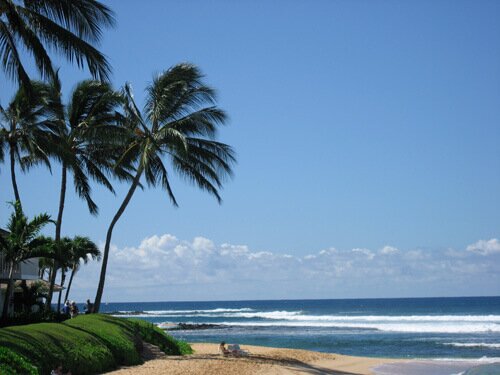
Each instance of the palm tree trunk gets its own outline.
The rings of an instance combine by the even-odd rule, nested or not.
[[[66,270],[62,269],[61,278],[61,288],[59,292],[58,301],[57,309],[58,313],[60,311],[61,301],[62,292],[62,288],[64,284],[66,275],[65,276],[65,271]]]
[[[60,241],[61,235],[62,220],[65,201],[66,188],[67,182],[67,170],[66,165],[63,161],[62,165],[62,169],[61,184],[59,206],[57,219],[56,224],[55,241],[57,246],[58,242]],[[50,311],[56,277],[58,266],[58,262],[54,259],[54,264],[50,276],[50,282],[49,289],[47,297],[46,306],[46,310]]]
[[[9,277],[8,281],[7,286],[4,303],[2,313],[2,321],[6,321],[7,320],[9,311],[11,296],[13,288],[13,279],[14,263],[12,260],[9,265]]]
[[[14,192],[15,200],[19,202],[21,205],[21,200],[20,195],[18,189],[15,171],[15,149],[13,144],[10,144],[10,166],[11,178]]]
[[[71,274],[68,285],[66,292],[65,299],[63,300],[68,301],[68,298],[69,294],[73,279],[75,272],[76,274],[75,266],[73,266]]]
[[[94,312],[97,313],[99,312],[101,300],[103,293],[108,259],[112,234],[115,225],[123,213],[131,199],[139,183],[143,170],[140,166],[125,198],[112,220],[108,229],[106,238],[99,282],[94,303]]]
[[[61,235],[61,231],[63,214],[65,202],[66,189],[67,181],[67,170],[66,163],[63,162],[62,165],[61,186],[60,193],[60,197],[58,214],[56,224],[55,240],[59,242]]]

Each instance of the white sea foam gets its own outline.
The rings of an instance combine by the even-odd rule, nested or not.
[[[427,333],[466,333],[489,332],[500,332],[500,315],[369,315],[309,315],[301,311],[258,311],[248,308],[233,309],[229,308],[218,308],[214,309],[194,310],[152,310],[140,312],[127,312],[126,315],[138,317],[189,318],[221,318],[226,321],[222,324],[237,326],[258,326],[321,327],[374,330],[390,332]],[[488,346],[496,349],[499,346]]]
[[[482,356],[484,357],[476,358],[435,358],[423,360],[421,359],[415,361],[417,361],[443,362],[454,362],[475,363],[486,363],[484,364],[495,363],[500,362],[500,357],[492,357]]]
[[[452,346],[457,347],[481,347],[492,348],[496,348],[500,349],[500,343],[462,343],[452,342],[450,343],[444,343],[444,345]]]
[[[276,320],[309,321],[342,322],[344,321],[349,322],[469,322],[476,323],[480,322],[495,323],[500,323],[500,315],[402,315],[398,316],[386,315],[308,315],[303,313],[303,311],[258,311],[248,308],[234,309],[219,308],[208,310],[148,310],[140,312],[124,311],[120,311],[121,314],[128,314],[135,315],[139,314],[159,316],[176,316],[180,315],[188,317],[198,316],[203,317],[246,318],[249,319],[256,318]]]
[[[203,314],[212,314],[229,313],[246,312],[253,311],[253,309],[249,308],[232,309],[228,308],[215,308],[217,309],[201,310],[156,310],[134,311],[118,311],[119,315],[128,315],[137,317],[158,316],[162,317],[177,316],[195,316]]]
[[[500,315],[423,315],[401,316],[389,316],[367,315],[363,316],[347,315],[303,315],[301,311],[274,311],[270,312],[247,312],[221,315],[224,317],[259,318],[282,320],[309,321],[325,321],[340,322],[344,321],[363,322],[481,322],[500,323]]]
[[[176,314],[183,314],[181,315],[187,314],[210,313],[216,314],[219,313],[233,313],[249,311],[254,311],[250,308],[230,309],[232,308],[215,308],[217,309],[201,310],[148,310],[144,311],[144,313],[152,315]]]
[[[410,324],[394,324],[364,323],[320,322],[295,322],[291,321],[285,322],[234,322],[226,321],[218,324],[237,326],[249,326],[270,327],[274,326],[297,327],[324,327],[335,328],[356,329],[375,330],[389,332],[426,333],[466,333],[489,332],[500,332],[500,325],[496,324]]]

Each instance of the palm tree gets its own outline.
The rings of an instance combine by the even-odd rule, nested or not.
[[[35,164],[42,162],[50,168],[48,152],[49,147],[48,136],[51,130],[51,124],[45,121],[51,114],[51,108],[49,104],[49,87],[45,84],[34,80],[31,84],[32,90],[30,95],[28,95],[25,87],[21,87],[17,92],[6,109],[0,107],[0,140],[2,144],[2,149],[8,147],[10,159],[10,168],[12,184],[16,201],[21,203],[21,199],[17,183],[15,169],[16,161],[20,164],[21,169],[24,171]]]
[[[23,213],[20,202],[12,204],[14,211],[11,215],[7,226],[8,234],[4,237],[0,235],[0,251],[8,265],[9,269],[9,276],[2,314],[2,320],[7,319],[13,288],[13,276],[15,267],[25,260],[36,257],[43,256],[48,256],[52,250],[52,240],[45,237],[39,237],[39,234],[43,227],[51,221],[49,215],[43,214],[36,216],[30,221]]]
[[[43,280],[44,280],[46,272],[47,273],[49,273],[53,266],[53,259],[49,258],[40,257],[39,260],[38,264],[39,270],[39,278]]]
[[[51,281],[52,277],[56,275],[59,269],[61,270],[61,287],[63,286],[65,278],[65,271],[69,268],[71,259],[71,238],[66,237],[54,242],[51,255],[53,257],[53,261],[50,276]],[[51,305],[49,301],[51,299],[50,290],[50,286],[47,295],[46,305],[49,306],[49,311]],[[60,311],[60,306],[59,304],[56,311]],[[60,299],[59,302],[60,305]]]
[[[70,62],[75,62],[79,68],[83,67],[85,62],[93,77],[108,81],[110,74],[110,67],[104,55],[99,52],[93,45],[98,44],[102,35],[102,27],[112,27],[115,21],[112,11],[106,6],[95,0],[0,0],[0,47],[1,67],[8,76],[29,90],[31,83],[27,72],[21,60],[21,51],[26,51],[33,56],[36,67],[43,78],[54,78],[54,69],[47,48],[62,55]]]
[[[87,237],[75,236],[71,241],[71,256],[70,263],[68,268],[71,270],[71,274],[65,296],[64,301],[68,300],[69,294],[74,276],[79,269],[83,260],[83,264],[87,264],[90,259],[95,260],[100,260],[101,253],[96,244]],[[61,293],[60,293],[58,305],[60,305],[60,299]],[[60,285],[63,286],[63,280]]]
[[[209,192],[221,203],[219,190],[225,177],[232,175],[231,165],[235,160],[234,152],[228,145],[215,141],[218,126],[224,124],[226,119],[224,112],[215,106],[215,91],[203,83],[201,73],[195,66],[187,64],[178,64],[156,77],[146,90],[146,102],[142,115],[135,103],[129,85],[125,85],[124,94],[127,100],[126,109],[129,118],[130,140],[118,164],[135,165],[135,175],[124,199],[108,228],[99,283],[94,304],[95,311],[98,313],[104,288],[107,264],[113,229],[130,201],[143,175],[150,186],[160,185],[166,192],[175,207],[177,203],[169,179],[168,171],[164,161],[169,160],[173,170],[200,188]]]
[[[51,144],[56,146],[54,150],[54,155],[61,163],[61,181],[59,205],[55,233],[55,242],[60,240],[67,185],[67,175],[71,172],[73,179],[73,184],[78,195],[87,202],[89,212],[95,216],[98,212],[98,207],[91,197],[91,188],[89,182],[89,178],[103,185],[114,193],[113,187],[106,176],[112,173],[123,179],[129,174],[121,168],[113,169],[114,144],[119,143],[124,130],[120,125],[122,117],[115,109],[124,102],[120,93],[113,90],[109,84],[87,79],[77,84],[66,107],[61,102],[60,84],[57,78],[53,83],[52,99],[51,100],[53,111],[56,115],[56,119],[51,121],[56,129]],[[50,308],[56,276],[56,272],[52,271],[46,308]]]

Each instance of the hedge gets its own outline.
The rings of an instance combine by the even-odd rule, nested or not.
[[[164,353],[179,355],[192,353],[188,344],[176,340],[148,322],[137,320],[131,320],[113,317],[108,315],[93,314],[80,316],[62,323],[41,323],[0,329],[0,374],[36,374],[43,375],[47,374],[60,363],[74,375],[87,375],[100,373],[112,370],[122,365],[136,365],[142,363],[140,353],[142,340],[158,346]]]

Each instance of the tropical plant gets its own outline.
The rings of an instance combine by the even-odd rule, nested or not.
[[[52,261],[49,278],[51,281],[53,276],[55,279],[55,276],[60,269],[62,277],[61,281],[63,284],[65,277],[65,270],[69,267],[70,263],[71,255],[71,239],[66,237],[54,242],[50,252],[50,256],[49,260],[53,260]],[[50,284],[49,289],[47,293],[46,306],[48,312],[50,312],[51,303],[47,301],[51,298],[51,287],[53,292],[54,284]],[[60,311],[59,305],[56,311]]]
[[[74,276],[79,269],[82,261],[85,265],[90,259],[95,260],[100,260],[101,253],[96,244],[87,237],[75,236],[73,239],[66,237],[61,240],[64,249],[65,257],[64,261],[62,263],[61,282],[60,286],[63,287],[65,282],[66,272],[71,271],[71,275],[69,281],[66,291],[65,300],[68,300],[69,294]],[[62,288],[59,294],[57,311],[60,311]]]
[[[60,240],[67,185],[67,174],[71,173],[76,194],[86,201],[90,214],[97,215],[98,207],[91,197],[91,187],[89,183],[89,178],[101,184],[114,193],[113,187],[107,177],[112,173],[121,178],[126,178],[129,174],[121,168],[113,168],[116,151],[113,150],[120,144],[120,134],[124,134],[124,129],[120,126],[122,117],[116,110],[123,101],[121,94],[113,90],[109,84],[91,80],[86,80],[78,83],[71,95],[69,103],[65,106],[61,103],[61,93],[59,80],[55,79],[52,85],[52,110],[55,114],[55,119],[48,121],[54,129],[52,142],[54,155],[61,163],[61,181],[58,213],[56,222],[55,237],[56,243]],[[46,309],[50,308],[56,276],[56,272],[52,271],[50,278],[50,286]],[[56,269],[61,267],[55,265]]]
[[[38,307],[38,311],[42,311],[43,303],[40,301],[44,298],[46,298],[48,289],[46,283],[39,280],[31,282],[28,284],[27,280],[20,280],[15,283],[15,288],[19,288],[23,291],[20,297],[21,306],[22,304],[23,313],[30,315],[34,305]]]
[[[48,274],[52,268],[54,264],[53,263],[53,259],[49,258],[42,258],[42,257],[38,259],[39,274],[39,278],[43,280],[45,280],[46,273]],[[48,279],[50,279],[50,275],[49,274]]]
[[[10,161],[10,168],[12,184],[16,201],[21,203],[21,199],[17,183],[15,169],[17,161],[23,171],[38,163],[43,163],[50,168],[50,164],[48,152],[49,147],[48,136],[51,130],[51,123],[45,121],[51,116],[51,107],[49,104],[49,86],[41,82],[33,81],[31,95],[28,95],[25,87],[21,87],[12,99],[7,108],[0,107],[0,140],[3,155],[3,149],[7,147],[9,151]]]
[[[104,55],[99,52],[93,45],[98,44],[102,35],[102,27],[112,27],[115,21],[112,11],[100,2],[95,0],[0,0],[0,49],[1,67],[8,76],[29,90],[31,83],[27,72],[22,61],[22,50],[26,51],[34,58],[35,66],[43,78],[54,78],[54,70],[47,49],[62,55],[71,63],[75,62],[79,68],[83,67],[85,62],[93,77],[108,81],[110,74],[110,67]]]
[[[4,258],[4,260],[8,266],[8,282],[2,314],[2,320],[7,319],[11,299],[13,290],[13,277],[15,267],[25,260],[41,256],[49,256],[52,250],[53,242],[50,238],[38,236],[44,226],[51,222],[49,214],[42,214],[35,216],[31,221],[26,217],[23,212],[19,201],[12,204],[14,211],[11,215],[7,227],[9,233],[4,236],[0,236],[0,251]]]
[[[202,82],[202,76],[197,67],[189,64],[178,64],[156,77],[146,90],[146,101],[142,114],[135,103],[130,86],[126,85],[124,89],[128,119],[127,125],[130,131],[130,140],[117,164],[134,165],[135,175],[124,199],[108,227],[99,282],[94,305],[95,311],[99,311],[100,304],[103,293],[108,259],[113,229],[129,203],[144,174],[148,186],[160,185],[166,192],[174,206],[178,205],[170,184],[168,171],[164,161],[169,160],[173,170],[200,188],[209,192],[220,202],[219,190],[222,186],[224,178],[232,174],[231,164],[236,160],[231,146],[215,141],[218,126],[224,124],[226,119],[225,113],[215,106],[215,91]]]

